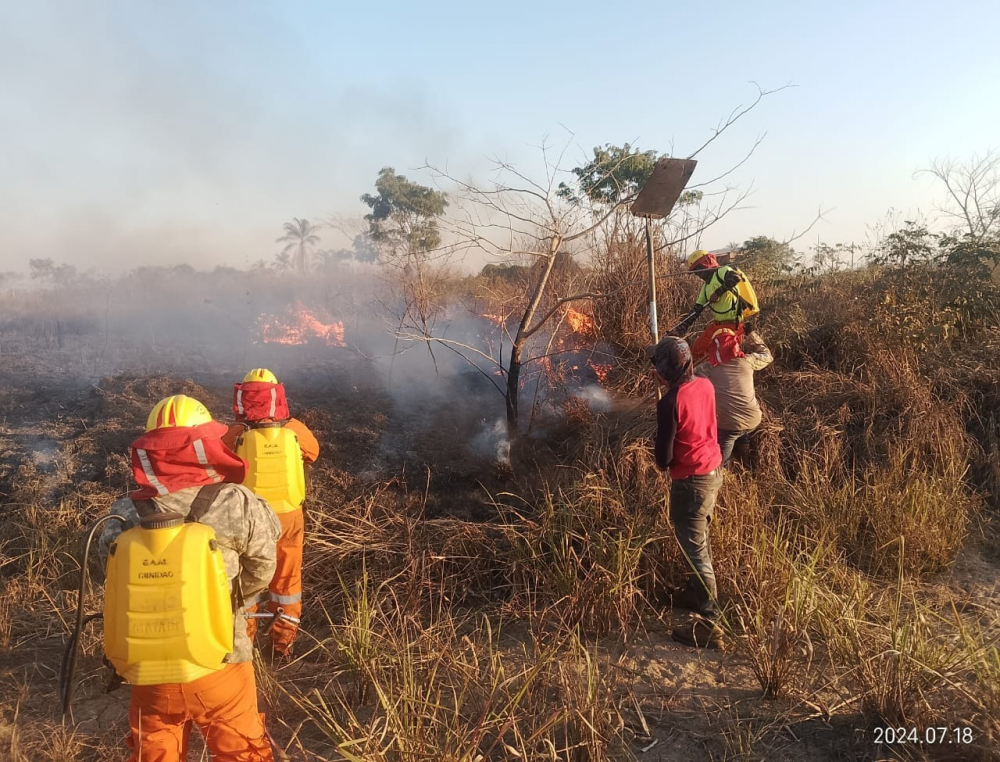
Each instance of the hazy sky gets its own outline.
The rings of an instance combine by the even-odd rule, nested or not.
[[[753,97],[752,79],[769,88],[792,82],[798,87],[775,95],[702,156],[695,180],[708,178],[741,157],[759,133],[768,133],[764,144],[733,180],[756,188],[751,209],[729,218],[704,243],[711,248],[762,233],[782,237],[810,221],[819,205],[832,210],[806,243],[856,240],[889,209],[930,211],[938,192],[929,179],[912,174],[935,156],[964,158],[997,144],[1000,116],[1000,54],[996,46],[1000,2],[918,3],[901,1],[656,3],[530,2],[483,3],[189,2],[0,1],[0,269],[22,269],[31,256],[114,270],[150,263],[236,264],[272,258],[285,219],[365,212],[358,199],[385,164],[420,179],[412,169],[430,160],[464,176],[480,174],[492,154],[510,159],[532,174],[540,171],[536,147],[546,134],[557,144],[573,131],[572,165],[598,144],[632,141],[642,148],[688,154],[730,108]]]

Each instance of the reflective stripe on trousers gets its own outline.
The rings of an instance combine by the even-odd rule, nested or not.
[[[277,567],[269,587],[270,597],[267,610],[276,614],[280,612],[282,616],[276,616],[270,630],[272,645],[276,652],[281,653],[290,648],[296,636],[302,613],[302,583],[301,579],[304,533],[304,515],[301,508],[296,510],[278,515],[283,530],[277,542]]]

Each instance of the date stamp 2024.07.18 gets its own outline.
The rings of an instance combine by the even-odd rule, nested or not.
[[[972,744],[975,739],[975,731],[970,727],[928,727],[921,729],[914,727],[875,727],[873,733],[873,742],[878,745],[913,744],[938,745],[963,745]]]

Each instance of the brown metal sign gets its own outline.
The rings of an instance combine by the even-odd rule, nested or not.
[[[651,175],[631,206],[631,213],[636,216],[651,218],[664,218],[669,215],[691,177],[698,161],[691,159],[662,158],[658,161]]]

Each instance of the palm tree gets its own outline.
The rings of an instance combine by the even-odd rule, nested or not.
[[[294,251],[294,262],[300,273],[305,273],[308,269],[311,250],[321,239],[315,232],[319,227],[311,225],[307,219],[293,218],[293,221],[284,223],[285,235],[275,241],[286,244],[281,254],[286,255]]]
[[[275,261],[272,266],[276,271],[283,273],[289,272],[292,268],[291,258],[287,251],[284,251],[275,255]]]

